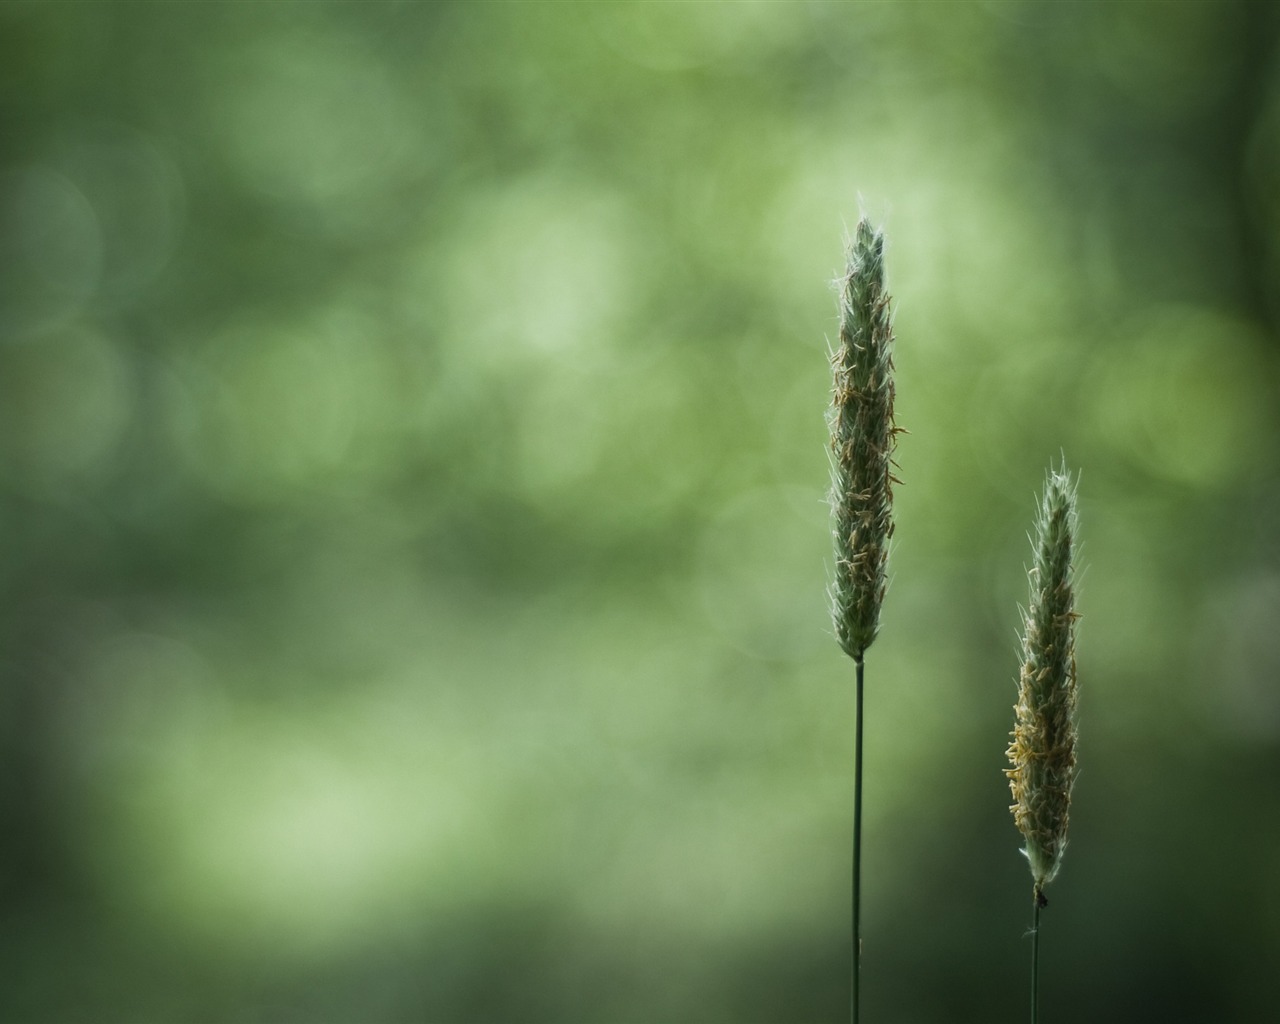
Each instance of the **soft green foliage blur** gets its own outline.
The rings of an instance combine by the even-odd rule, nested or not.
[[[1080,775],[1072,811],[1070,864],[1042,917],[1041,1000],[1045,1020],[1269,1021],[1280,945],[1280,531],[1280,24],[1274,4],[1238,3],[3,4],[0,8],[0,923],[0,1020],[27,1021],[804,1024],[847,1015],[853,668],[831,636],[825,411],[844,235],[864,210],[884,228],[896,314],[900,475],[890,587],[868,667],[862,1005],[869,1022],[1014,1021],[1025,1011],[1031,891],[1002,773],[1010,725],[1030,509],[1045,464],[1063,454],[1081,473]]]

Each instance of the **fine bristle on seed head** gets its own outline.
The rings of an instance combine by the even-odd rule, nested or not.
[[[878,634],[880,609],[886,591],[888,547],[893,530],[892,512],[893,454],[898,430],[894,423],[893,339],[890,304],[884,281],[884,238],[864,219],[859,222],[849,249],[846,273],[840,281],[840,341],[831,359],[834,373],[831,447],[833,464],[832,499],[836,561],[832,598],[835,633],[843,650],[858,661]]]
[[[1026,842],[1025,850],[1037,892],[1057,875],[1066,845],[1072,791],[1076,777],[1077,685],[1075,653],[1075,576],[1073,559],[1077,532],[1076,488],[1064,462],[1061,469],[1050,469],[1035,523],[1034,564],[1028,572],[1031,602],[1023,617],[1022,657],[1012,742],[1007,751],[1012,767],[1006,771],[1014,800],[1010,810]]]

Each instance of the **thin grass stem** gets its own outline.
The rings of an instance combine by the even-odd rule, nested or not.
[[[862,795],[863,791],[863,741],[864,659],[858,656],[855,660],[856,672],[855,697],[855,752],[853,828],[852,907],[852,967],[851,1018],[852,1024],[858,1024],[860,999],[861,930],[860,924],[861,908]]]
[[[1031,989],[1031,1024],[1038,1024],[1038,982],[1040,913],[1042,905],[1046,902],[1038,886],[1034,888],[1033,907],[1033,923],[1031,932],[1032,944]]]

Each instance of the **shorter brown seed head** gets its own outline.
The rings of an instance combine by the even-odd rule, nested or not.
[[[1050,470],[1036,523],[1035,562],[1029,573],[1031,606],[1024,615],[1022,657],[1012,743],[1006,751],[1012,766],[1007,772],[1014,801],[1010,810],[1026,841],[1025,850],[1037,892],[1057,875],[1066,845],[1071,797],[1076,775],[1077,705],[1073,550],[1076,528],[1076,490],[1064,464],[1062,471]]]

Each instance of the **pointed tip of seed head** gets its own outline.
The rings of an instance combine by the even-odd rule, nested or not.
[[[868,219],[864,217],[859,220],[855,230],[854,237],[849,247],[850,251],[849,261],[851,272],[853,267],[867,260],[879,261],[883,259],[884,241],[883,233],[873,227]]]
[[[1062,495],[1074,499],[1078,488],[1080,474],[1069,469],[1064,453],[1060,453],[1060,460],[1056,466],[1051,462],[1045,476],[1045,494],[1047,499],[1049,494]]]

